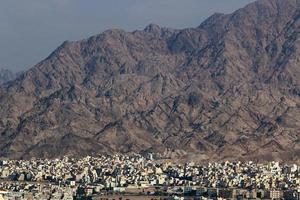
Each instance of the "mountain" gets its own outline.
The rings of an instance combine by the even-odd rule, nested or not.
[[[20,73],[15,73],[7,69],[1,68],[0,69],[0,84],[2,84],[15,79]]]
[[[84,40],[73,42],[66,41],[47,58],[15,79],[0,86],[0,156],[12,158],[47,157],[56,157],[64,155],[74,155],[79,156],[103,153],[155,152],[167,157],[191,159],[201,161],[248,159],[262,161],[273,160],[299,161],[300,149],[300,36],[300,0],[260,0],[230,14],[215,14],[207,19],[198,27],[179,30],[164,28],[151,24],[143,30],[128,32],[117,29],[112,29]]]

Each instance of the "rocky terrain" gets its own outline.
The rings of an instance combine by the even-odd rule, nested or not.
[[[293,161],[300,159],[300,31],[300,0],[260,0],[230,14],[215,14],[203,22],[199,27],[180,30],[165,28],[152,24],[140,31],[128,32],[116,29],[106,31],[100,34],[84,40],[75,42],[66,41],[47,58],[20,76],[15,80],[2,85],[0,89],[0,156],[14,158],[43,157],[55,157],[65,155],[81,155],[101,153],[157,152],[172,158],[187,158],[201,161],[216,160],[252,159],[258,161],[265,161],[270,159]]]

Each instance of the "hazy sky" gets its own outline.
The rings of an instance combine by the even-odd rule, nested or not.
[[[243,6],[254,0],[0,0],[0,66],[16,71],[27,69],[46,57],[58,46],[65,40],[79,40],[99,33],[110,28],[121,28],[130,31],[143,28],[150,23],[154,23],[164,27],[179,28],[192,27],[196,27],[206,18],[215,12],[229,13]]]

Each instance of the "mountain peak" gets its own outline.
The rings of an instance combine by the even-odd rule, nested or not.
[[[240,9],[230,15],[236,15],[236,14],[250,17],[254,18],[255,17],[261,20],[264,20],[264,18],[273,18],[274,20],[279,17],[284,17],[292,15],[300,8],[300,1],[298,0],[259,0],[245,6],[245,7]]]
[[[156,24],[152,23],[150,24],[144,28],[144,31],[150,33],[159,33],[161,30],[160,26]]]
[[[300,108],[299,33],[299,26],[293,15],[299,4],[299,0],[261,0],[230,14],[215,13],[198,27],[176,30],[162,28],[152,23],[142,31],[127,32],[114,28],[82,41],[62,44],[55,55],[40,63],[9,84],[0,86],[0,156],[17,158],[24,157],[56,157],[65,153],[82,156],[92,152],[96,153],[109,152],[116,153],[139,152],[147,150],[170,156],[202,155],[203,161],[228,159],[239,159],[248,160],[256,155],[256,159],[269,157],[285,160],[284,155],[298,155],[299,150]],[[270,152],[269,143],[274,139],[278,145],[271,145],[275,152]],[[62,142],[66,143],[61,151]],[[76,138],[70,140],[64,138]]]

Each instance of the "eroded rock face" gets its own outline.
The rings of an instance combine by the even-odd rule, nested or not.
[[[142,31],[126,32],[114,29],[78,42],[65,42],[46,59],[13,81],[2,86],[0,96],[0,152],[2,157],[18,158],[27,157],[53,157],[65,155],[81,155],[101,153],[153,151],[172,157],[187,156],[196,160],[246,159],[259,160],[277,159],[294,160],[299,159],[300,147],[300,70],[299,66],[300,40],[300,0],[259,0],[229,15],[215,14],[198,27],[181,30],[167,29],[151,24]]]

